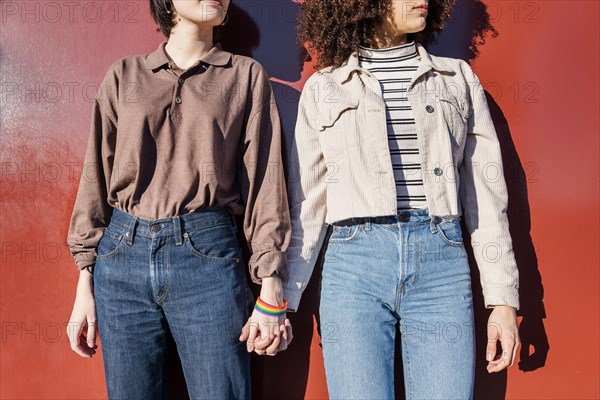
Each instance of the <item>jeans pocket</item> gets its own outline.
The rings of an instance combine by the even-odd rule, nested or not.
[[[436,233],[443,241],[453,246],[462,246],[463,244],[462,228],[459,219],[454,218],[449,220],[443,220],[436,223],[437,232]]]
[[[362,224],[356,224],[352,225],[333,225],[331,234],[329,238],[329,243],[343,243],[352,241],[359,237],[362,230]]]
[[[233,223],[225,223],[184,232],[184,244],[191,254],[196,257],[206,261],[229,263],[240,263],[240,249]]]
[[[97,252],[96,259],[106,259],[114,256],[118,254],[121,249],[123,241],[123,234],[116,231],[109,225],[104,231],[104,233],[97,247]]]

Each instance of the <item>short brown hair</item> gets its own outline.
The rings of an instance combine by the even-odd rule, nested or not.
[[[152,17],[158,26],[157,31],[160,31],[164,36],[168,38],[170,36],[171,30],[176,23],[174,19],[174,12],[168,13],[165,6],[169,7],[169,5],[164,4],[167,3],[171,4],[169,10],[174,11],[174,7],[171,0],[149,0],[150,13]]]

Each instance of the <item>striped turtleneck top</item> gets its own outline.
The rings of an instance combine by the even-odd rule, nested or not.
[[[379,80],[386,108],[387,128],[387,136],[396,185],[397,203],[398,210],[413,208],[427,208],[421,168],[421,161],[413,112],[406,94],[407,87],[421,60],[414,41],[405,44],[393,47],[381,49],[375,49],[363,47],[359,47],[359,65],[368,70]]]

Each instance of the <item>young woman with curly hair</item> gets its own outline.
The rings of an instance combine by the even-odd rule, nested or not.
[[[493,309],[489,318],[487,354],[488,372],[497,372],[512,364],[518,343],[516,311],[519,307],[518,274],[506,215],[508,198],[499,144],[481,83],[465,60],[431,55],[425,49],[448,18],[455,1],[400,0],[390,1],[358,0],[304,0],[299,25],[299,38],[316,52],[319,69],[305,84],[300,101],[294,141],[288,150],[291,166],[298,170],[288,184],[293,238],[288,251],[289,277],[284,284],[284,295],[289,301],[289,308],[296,311],[321,249],[325,245],[320,308],[322,343],[330,398],[394,398],[394,346],[398,327],[407,398],[446,399],[465,399],[473,397],[475,357],[473,301],[469,263],[463,239],[461,219],[470,234],[481,279],[486,308]],[[499,339],[504,353],[496,358],[496,346]]]

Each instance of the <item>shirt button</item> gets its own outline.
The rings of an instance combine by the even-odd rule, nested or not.
[[[179,77],[178,81],[181,85],[182,84],[184,83],[184,79],[180,78]]]
[[[181,104],[182,101],[180,97],[177,97],[175,100],[177,104]]]
[[[433,171],[435,175],[439,176],[442,175],[443,172],[441,168],[437,167],[433,170]]]
[[[430,113],[431,113],[435,110],[434,109],[431,105],[427,105],[426,107],[426,111]]]

